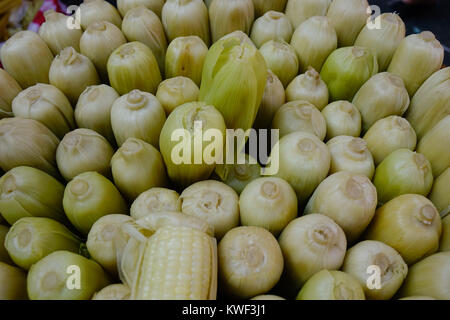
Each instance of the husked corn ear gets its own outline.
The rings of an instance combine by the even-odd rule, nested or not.
[[[137,265],[138,273],[131,288],[131,299],[136,300],[212,300],[216,298],[217,284],[217,249],[216,240],[202,231],[183,226],[167,226],[159,229],[146,241],[142,243],[142,262]]]
[[[0,300],[27,300],[27,276],[25,272],[18,268],[12,266],[0,261],[0,284],[1,282],[0,291]]]
[[[368,241],[362,241],[347,250],[346,256],[342,268],[343,271],[355,277],[361,285],[365,293],[367,299],[374,300],[384,300],[391,299],[401,286],[408,272],[408,267],[398,252],[383,242],[367,240]],[[381,288],[371,288],[367,285],[370,275],[367,271],[369,266],[377,266],[380,271],[380,284]]]
[[[279,244],[283,253],[285,267],[284,274],[281,279],[280,287],[289,296],[297,294],[301,286],[313,275],[323,269],[332,270],[339,270],[344,260],[347,244],[346,238],[344,232],[332,219],[320,214],[309,214],[293,220],[285,227],[278,239]]]
[[[305,214],[309,214],[319,212],[331,218],[342,228],[346,235],[347,241],[350,244],[355,242],[367,227],[372,219],[375,213],[377,202],[377,196],[376,189],[371,182],[370,179],[363,175],[344,171],[342,171],[332,174],[319,184],[310,198],[305,209]]]
[[[240,216],[241,220],[241,225],[246,226],[256,226],[266,229],[276,236],[283,230],[290,221],[297,217],[298,209],[297,197],[292,187],[284,179],[273,177],[262,177],[250,182],[243,190],[240,196],[239,203]]]
[[[115,7],[108,2],[104,0],[85,0],[80,6],[81,27],[86,30],[89,25],[94,22],[107,21],[115,25],[120,28],[121,26],[122,20],[119,13]]]
[[[403,194],[420,194],[426,197],[431,189],[433,182],[433,177],[431,164],[423,154],[414,152],[408,149],[398,149],[389,154],[377,167],[373,178],[373,182],[377,189],[379,203],[383,204],[396,197]]]
[[[395,198],[378,208],[372,221],[364,235],[364,239],[381,241],[390,246],[399,252],[407,264],[412,264],[436,252],[439,246],[439,240],[442,230],[442,226],[441,219],[438,212],[431,201],[421,195],[415,194],[405,194]]]
[[[282,178],[291,184],[297,195],[298,203],[305,203],[321,181],[325,179],[330,169],[331,156],[328,147],[316,136],[309,133],[296,131],[281,138],[279,142],[276,144],[271,152],[270,161],[277,161],[277,156],[279,153],[279,169],[275,176]]]

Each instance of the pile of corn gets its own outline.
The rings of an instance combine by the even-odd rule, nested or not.
[[[49,10],[38,34],[26,30],[11,37],[1,49],[0,94],[0,299],[214,299],[218,298],[261,299],[450,299],[450,143],[450,68],[442,69],[443,47],[430,31],[406,36],[404,23],[397,14],[387,13],[371,20],[367,0],[118,0],[117,9],[104,0],[86,0],[72,18]],[[226,140],[203,136],[203,132],[214,132],[225,137],[226,129],[278,129],[280,138],[273,147],[266,168],[254,160],[255,154],[244,154],[242,163],[224,163]],[[276,162],[278,169],[268,175],[268,167]],[[183,132],[181,141],[174,139],[175,132]]]

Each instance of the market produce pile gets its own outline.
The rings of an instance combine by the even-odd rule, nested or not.
[[[450,67],[442,68],[444,48],[430,31],[405,36],[405,25],[397,14],[385,13],[371,20],[367,0],[117,0],[117,9],[104,0],[85,0],[79,11],[81,28],[77,28],[77,13],[72,17],[48,10],[38,34],[27,30],[13,35],[1,49],[0,94],[0,299],[374,299],[450,299]],[[251,137],[236,143],[236,152],[230,155],[226,133],[231,129],[278,129],[280,139],[272,146],[267,164],[256,155]]]

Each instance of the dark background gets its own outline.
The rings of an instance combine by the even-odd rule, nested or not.
[[[444,64],[448,66],[450,65],[450,0],[442,0],[428,1],[429,5],[406,5],[400,0],[368,0],[370,5],[377,5],[381,8],[381,12],[397,12],[406,24],[407,34],[418,33],[427,30],[433,32],[444,47],[445,51],[445,59]],[[61,0],[66,4],[80,4],[82,0]],[[116,4],[116,0],[106,0],[115,5]]]

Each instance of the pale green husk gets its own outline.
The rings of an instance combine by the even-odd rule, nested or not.
[[[29,166],[38,168],[56,177],[60,177],[56,166],[55,155],[59,140],[46,126],[37,121],[32,119],[12,118],[0,119],[0,166],[5,172],[17,166]]]
[[[160,150],[167,168],[168,175],[171,181],[180,186],[187,186],[197,181],[208,179],[217,164],[223,161],[223,152],[225,144],[225,132],[226,128],[224,120],[219,111],[214,107],[204,102],[191,102],[178,107],[169,116],[162,129],[160,137]],[[204,141],[203,134],[209,129],[214,129],[214,133],[220,134],[222,139],[211,142]],[[215,150],[214,157],[205,161],[205,154],[211,155],[211,150]]]
[[[317,273],[306,282],[296,297],[297,300],[365,300],[364,292],[362,287],[354,277],[346,273],[339,271],[334,271],[322,270]]]
[[[162,22],[169,42],[178,37],[187,36],[199,36],[208,47],[210,43],[210,34],[208,10],[203,1],[193,0],[185,0],[181,1],[177,0],[166,0],[162,10]]]
[[[417,140],[416,133],[408,121],[404,118],[397,116],[390,116],[379,120],[372,125],[363,137],[374,159],[375,165],[380,164],[389,154],[398,149],[408,149],[412,151],[415,149]]]
[[[76,236],[66,227],[53,219],[40,217],[26,217],[19,220],[12,226],[5,240],[5,246],[10,256],[13,260],[15,264],[24,269],[27,270],[34,264],[49,254],[55,251],[62,250],[78,253],[81,244],[80,239]]]
[[[71,222],[83,235],[87,235],[92,226],[97,220],[103,216],[114,213],[128,214],[128,206],[115,186],[106,178],[95,172],[86,172],[79,175],[67,184],[64,194],[63,203],[65,213]]]
[[[130,200],[134,200],[143,192],[153,187],[165,187],[168,183],[165,166],[160,152],[153,146],[139,139],[133,138],[128,138],[116,152],[111,160],[111,168],[115,184],[124,196]]]
[[[417,134],[418,138],[420,138],[430,130],[442,119],[450,113],[450,67],[447,67],[436,72],[427,79],[417,91],[415,95],[412,97],[410,107],[406,115],[406,118],[414,128]]]
[[[281,12],[272,11],[268,11],[262,16],[257,19],[254,23],[251,32],[251,38],[255,45],[259,48],[265,43],[271,40],[283,40],[289,43],[291,39],[294,30],[293,29],[291,23],[287,17]]]
[[[325,62],[321,70],[320,75],[322,79],[328,86],[331,101],[342,100],[346,100],[351,101],[356,93],[367,80],[378,72],[378,66],[376,56],[373,56],[367,48],[354,46],[341,48],[334,51],[330,55]]]
[[[93,130],[97,132],[107,139],[112,145],[116,144],[114,135],[111,124],[111,109],[114,102],[119,98],[118,93],[111,87],[103,84],[101,85],[88,87],[79,97],[75,110],[75,118],[77,125],[81,128],[85,128]]]
[[[309,18],[315,16],[325,16],[330,6],[331,0],[289,0],[286,6],[286,14],[289,18],[294,28],[296,28],[303,22]]]
[[[115,50],[110,56],[107,63],[108,76],[112,87],[121,95],[126,94],[135,89],[155,94],[158,86],[162,79],[158,64],[154,55],[149,47],[139,42],[131,42],[122,45]]]
[[[390,154],[380,163],[376,169],[373,181],[378,193],[378,201],[383,204],[400,195],[412,193],[427,196],[431,189],[433,181],[432,169],[430,163],[424,155],[420,153],[416,153],[408,149],[398,149]]]
[[[206,57],[208,52],[208,48],[202,40],[197,36],[187,36],[185,37],[179,37],[175,39],[170,43],[166,53],[165,68],[165,75],[167,79],[179,76],[187,77],[194,81],[199,87],[201,82],[203,69]]]
[[[216,107],[222,114],[228,129],[241,129],[246,130],[252,127],[254,121],[263,96],[267,78],[267,67],[263,57],[256,48],[237,36],[233,36],[222,39],[214,44],[208,52],[204,66],[200,91],[199,99]]]
[[[4,174],[0,179],[0,211],[4,219],[11,225],[21,218],[26,217],[45,217],[54,219],[63,222],[67,222],[63,209],[62,202],[64,191],[64,186],[54,178],[44,172],[34,168],[28,167],[17,167]]]
[[[309,67],[313,67],[315,70],[320,71],[326,59],[333,51],[337,49],[337,36],[327,17],[315,16],[308,19],[299,25],[292,36],[291,44],[297,52],[300,66],[300,72],[305,72]]]
[[[50,83],[62,91],[68,98],[72,105],[76,105],[78,99],[81,94],[88,86],[100,84],[99,76],[93,63],[89,58],[79,53],[72,47],[68,47],[64,49],[56,56],[51,65],[49,73],[49,77]]]
[[[352,103],[357,107],[361,114],[363,131],[366,131],[377,121],[392,115],[402,116],[409,106],[410,100],[408,93],[401,78],[388,72],[384,72],[375,75],[368,80],[358,91],[354,97]]]
[[[122,25],[122,31],[123,33],[129,41],[138,41],[147,45],[152,51],[158,63],[161,72],[163,73],[165,68],[165,58],[167,47],[167,42],[162,23],[155,12],[141,6],[129,10],[125,16]],[[165,0],[156,0],[160,2]]]
[[[27,287],[30,300],[90,300],[94,293],[110,284],[110,278],[101,267],[94,261],[77,254],[66,251],[56,251],[41,260],[32,266],[29,272],[27,280]],[[70,285],[76,285],[76,281],[71,280],[77,275],[80,277],[80,289],[71,288]]]
[[[430,130],[422,137],[417,146],[417,151],[425,155],[428,160],[430,161],[434,177],[438,176],[450,166],[450,145],[450,115],[448,115],[441,120]]]
[[[377,57],[380,72],[381,71],[385,71],[389,65],[396,49],[405,36],[405,25],[400,16],[394,13],[383,13],[372,21],[370,25],[366,24],[359,34],[355,42],[355,45],[365,47],[371,50]]]
[[[350,136],[359,137],[361,132],[361,116],[357,108],[351,103],[347,101],[342,100],[333,102],[328,105],[322,110],[322,114],[326,122],[327,128],[327,132],[326,139],[328,140],[337,136],[343,135]]]
[[[442,46],[432,33],[428,31],[424,31],[419,34],[412,34],[403,39],[394,54],[387,70],[389,72],[400,76],[403,80],[410,96],[413,96],[422,83],[442,66],[444,55],[444,50]]]
[[[73,108],[65,95],[57,88],[51,85],[45,84],[37,84],[26,89],[19,93],[12,103],[12,110],[15,116],[18,117],[32,119],[39,121],[45,125],[61,140],[64,136],[64,135],[75,128],[75,124]]]

